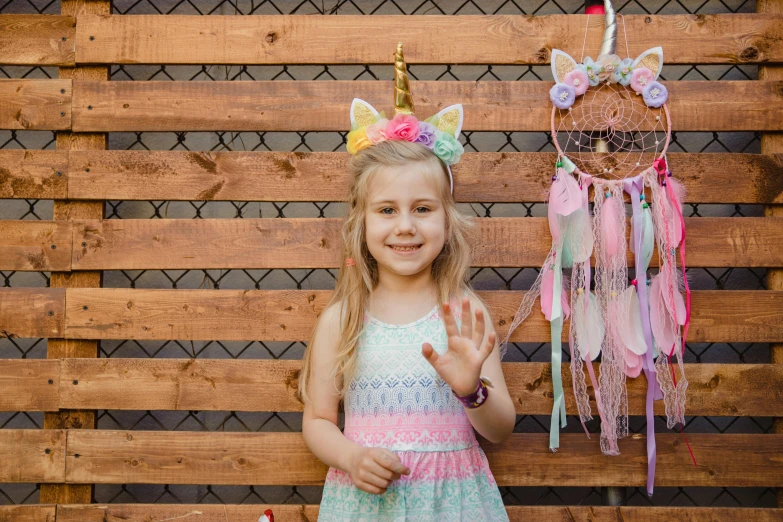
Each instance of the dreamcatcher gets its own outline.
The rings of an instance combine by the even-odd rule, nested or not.
[[[584,366],[592,384],[601,421],[601,449],[604,454],[619,455],[618,440],[628,435],[628,405],[626,378],[634,378],[644,371],[648,384],[646,401],[648,469],[647,492],[652,497],[655,468],[653,400],[664,398],[668,428],[684,422],[686,381],[682,359],[690,316],[690,292],[685,275],[685,231],[682,213],[683,190],[668,168],[666,153],[671,137],[671,119],[666,103],[668,92],[658,80],[663,62],[662,47],[650,48],[635,59],[615,55],[617,30],[615,13],[609,0],[604,0],[606,28],[599,57],[594,61],[588,56],[581,64],[559,49],[552,50],[552,71],[556,83],[550,90],[552,135],[558,154],[548,201],[548,215],[553,244],[537,279],[521,303],[503,343],[503,350],[512,331],[528,316],[538,294],[545,318],[550,322],[554,394],[549,447],[554,452],[559,446],[559,427],[567,425],[561,373],[561,335],[564,321],[570,318],[569,340],[573,386],[582,427],[592,418]],[[625,192],[629,195],[632,209],[630,250],[634,253],[635,278],[628,284]],[[656,245],[659,270],[653,277],[647,275]],[[589,211],[588,188],[594,186],[593,216]],[[600,375],[597,379],[592,362],[601,354]],[[594,289],[591,289],[591,255],[595,258]],[[677,268],[677,249],[681,260],[681,274]],[[646,200],[645,187],[649,189],[651,200]]]

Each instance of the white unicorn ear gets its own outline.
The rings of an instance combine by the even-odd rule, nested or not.
[[[456,104],[445,108],[440,111],[435,115],[424,121],[432,123],[438,129],[451,135],[457,140],[463,126],[464,116],[463,106],[460,104]]]
[[[379,115],[378,111],[365,101],[358,98],[354,98],[351,105],[350,113],[351,129],[359,128],[374,123]]]
[[[633,62],[632,69],[639,67],[646,67],[653,72],[654,76],[653,80],[657,80],[662,68],[663,62],[663,54],[662,47],[658,46],[645,51]]]
[[[551,56],[551,66],[554,79],[556,83],[563,83],[565,75],[575,69],[577,64],[575,60],[568,54],[558,49],[553,49]]]

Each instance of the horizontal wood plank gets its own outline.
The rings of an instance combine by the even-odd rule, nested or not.
[[[91,339],[154,339],[305,341],[309,339],[316,321],[329,299],[331,291],[244,290],[82,289],[67,289],[66,338]],[[687,341],[692,342],[775,342],[783,339],[783,291],[692,291],[692,317]],[[500,339],[504,338],[524,294],[517,291],[483,291],[478,294],[485,299]],[[516,342],[548,342],[551,338],[549,325],[535,302],[532,314],[512,333],[510,340]],[[566,324],[562,338],[566,341],[568,329]]]
[[[29,338],[46,337],[80,339],[264,340],[269,341],[307,341],[332,291],[233,290],[99,289],[53,289],[0,288],[0,336]],[[783,337],[783,292],[767,291],[693,291],[692,296],[692,319],[687,342],[779,342]],[[480,291],[480,295],[487,301],[494,325],[502,339],[525,293],[517,291]],[[549,342],[549,326],[535,302],[532,314],[512,333],[511,342]],[[568,327],[566,323],[562,339],[567,341]],[[66,294],[68,303],[67,326],[65,308]]]
[[[0,506],[0,522],[55,522],[57,506],[52,504],[45,505],[8,505]]]
[[[64,482],[65,474],[66,434],[64,430],[37,429],[1,429],[0,434],[0,452],[4,456],[0,465],[0,483],[15,483]]]
[[[75,65],[76,33],[76,18],[69,16],[29,14],[2,14],[0,18],[0,64],[6,65],[32,65],[39,66],[52,65],[71,66]]]
[[[127,359],[65,359],[61,361],[62,375],[60,379],[60,408],[71,409],[216,411],[257,411],[302,412],[302,403],[295,397],[301,365],[301,360]],[[767,364],[686,364],[684,370],[689,382],[686,406],[687,415],[736,416],[783,416],[783,368]],[[519,415],[547,415],[551,413],[552,401],[551,365],[547,363],[521,363],[503,362],[503,369],[509,392]],[[628,379],[629,415],[645,415],[646,378]],[[572,380],[569,363],[562,365],[567,410],[570,415],[578,414],[572,390]],[[593,391],[587,380],[593,414],[598,416]],[[665,415],[663,401],[655,401],[655,414]],[[595,363],[596,374],[600,374],[599,365]],[[19,387],[13,382],[13,391]]]
[[[63,150],[7,150],[0,150],[0,198],[7,199],[68,199],[69,159],[69,151]]]
[[[105,200],[182,200],[245,201],[345,201],[348,195],[347,153],[250,152],[238,151],[209,152],[112,150],[108,151],[32,151],[0,150],[0,198]],[[685,187],[687,203],[773,204],[783,202],[783,154],[771,155],[733,153],[711,153],[707,154],[667,153],[670,168]],[[467,152],[453,169],[455,181],[454,196],[457,202],[546,202],[548,195],[548,176],[541,174],[550,171],[557,154],[550,152],[475,153]],[[645,154],[642,164],[651,164],[654,156]],[[585,165],[587,172],[596,172],[597,165]]]
[[[341,265],[341,236],[342,218],[249,218],[244,219],[140,219],[74,220],[74,244],[71,270],[166,269],[202,269],[336,268]],[[686,218],[687,267],[783,267],[783,219],[770,217],[746,218],[701,218]],[[552,246],[547,218],[476,218],[477,226],[471,241],[473,248],[473,267],[540,267]],[[0,252],[0,269],[19,258],[21,254],[6,262],[4,253]],[[5,223],[12,223],[11,227],[25,227],[17,222],[0,222],[0,231]],[[627,258],[632,267],[633,255],[627,248]],[[658,266],[658,255],[654,254],[651,266]],[[17,269],[24,269],[24,265],[16,260]],[[630,226],[626,226],[626,237],[630,236]],[[25,252],[25,242],[17,250]]]
[[[368,25],[366,16],[319,17],[288,15],[242,17],[169,15],[103,16],[79,15],[78,20],[77,43],[78,63],[157,64],[391,64],[396,43],[403,40],[407,63],[539,64],[549,64],[551,49],[558,48],[579,58],[586,26],[588,49],[597,48],[603,35],[604,23],[601,17],[592,17],[587,25],[584,15],[513,16],[509,15],[443,17],[419,16],[375,16]],[[656,16],[630,15],[623,17],[624,27],[634,37],[628,41],[630,56],[635,57],[651,47],[662,45],[666,64],[783,62],[783,17],[774,15],[741,14]],[[357,42],[373,42],[369,45],[357,45]]]
[[[73,80],[73,118],[72,131],[78,132],[173,131],[348,131],[350,103],[355,96],[364,99],[379,110],[390,110],[390,95],[393,91],[393,81],[264,81],[244,82],[222,81],[155,81],[109,82]],[[551,109],[548,94],[552,82],[465,82],[413,81],[411,88],[417,115],[426,117],[436,113],[446,103],[462,103],[465,109],[464,131],[550,131]],[[674,131],[777,131],[783,118],[783,81],[676,81],[665,83],[670,93],[668,107],[674,116]],[[0,128],[8,128],[10,114],[0,114]],[[600,92],[596,104],[614,87],[608,87]],[[703,110],[704,99],[713,100],[710,110]],[[638,130],[650,130],[650,123],[640,122]],[[43,129],[51,122],[43,121],[35,127]]]
[[[0,359],[0,388],[3,392],[0,396],[0,411],[15,412],[48,411],[55,411],[59,410],[60,368],[60,361],[52,359]]]
[[[322,485],[328,468],[308,450],[300,433],[176,432],[95,430],[67,430],[66,483],[128,484],[133,483],[162,484],[308,485]],[[498,486],[640,486],[645,483],[647,469],[645,436],[633,435],[619,442],[621,457],[612,457],[601,454],[598,441],[587,439],[584,434],[562,434],[559,452],[553,453],[548,448],[548,433],[524,434],[519,433],[499,445],[481,441]],[[661,433],[656,435],[657,451],[656,486],[783,486],[783,435],[707,434],[689,434],[688,439],[698,458],[695,468],[681,434]]]
[[[114,504],[57,505],[57,522],[103,522],[117,520],[144,520],[150,522],[176,520],[198,513],[198,522],[256,522],[265,509],[272,509],[276,522],[317,522],[319,505],[264,504],[244,505],[222,504],[218,505],[200,504]],[[767,508],[681,507],[660,507],[646,506],[624,507],[590,506],[510,506],[506,507],[510,522],[524,522],[535,520],[554,522],[648,522],[652,520],[676,520],[680,522],[734,522],[741,520],[760,522],[778,522],[783,516],[783,509]]]
[[[72,81],[64,79],[2,79],[0,83],[0,129],[17,130],[67,130],[71,128],[72,86]]]
[[[0,220],[0,270],[37,271],[71,271],[73,231],[72,223],[68,221]]]
[[[65,330],[65,302],[66,288],[20,288],[0,288],[0,337],[15,338],[61,338]]]

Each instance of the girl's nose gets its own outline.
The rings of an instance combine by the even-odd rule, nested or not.
[[[413,219],[411,215],[407,213],[401,213],[397,223],[397,234],[408,233],[415,233],[415,227]]]

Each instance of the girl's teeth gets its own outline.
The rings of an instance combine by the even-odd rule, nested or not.
[[[411,251],[416,250],[419,248],[417,247],[399,247],[393,246],[392,248],[396,250],[405,251]]]

